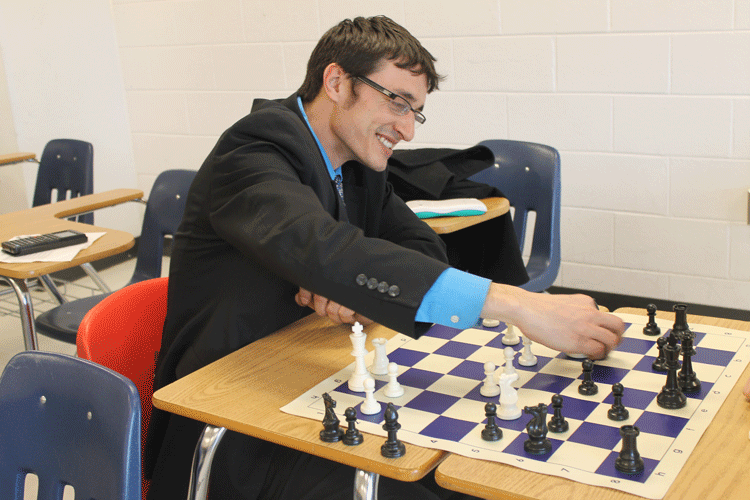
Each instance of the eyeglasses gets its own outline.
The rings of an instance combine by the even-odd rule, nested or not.
[[[356,77],[356,78],[384,95],[390,99],[388,102],[390,108],[397,116],[405,116],[410,111],[414,113],[415,123],[416,126],[423,124],[426,120],[425,116],[420,111],[413,109],[405,98],[385,88],[365,77]]]

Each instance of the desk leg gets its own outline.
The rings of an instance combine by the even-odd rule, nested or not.
[[[355,472],[354,493],[354,500],[377,500],[379,478],[379,474],[365,471],[357,468]]]
[[[227,429],[223,427],[217,427],[207,424],[202,433],[196,446],[193,458],[191,474],[188,495],[188,500],[206,500],[207,496],[209,479],[213,457],[223,436]]]
[[[25,350],[38,350],[38,343],[37,336],[34,324],[34,317],[32,301],[27,287],[24,280],[12,278],[2,277],[14,290],[19,303],[19,308],[24,338]]]

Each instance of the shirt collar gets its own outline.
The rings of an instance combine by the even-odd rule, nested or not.
[[[341,175],[341,168],[334,169],[330,160],[327,154],[318,138],[313,130],[305,111],[302,102],[301,97],[297,96],[297,101],[299,108],[303,118],[315,141],[319,149],[328,170],[330,176],[333,181],[336,175]]]

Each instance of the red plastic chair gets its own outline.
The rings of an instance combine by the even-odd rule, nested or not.
[[[153,380],[157,355],[161,345],[162,332],[167,306],[168,278],[164,277],[139,282],[121,289],[108,296],[88,312],[81,323],[77,337],[77,348],[78,356],[95,362],[111,369],[129,378],[136,386],[140,396],[142,412],[142,451],[152,411]],[[144,500],[150,483],[142,474],[142,491]]]

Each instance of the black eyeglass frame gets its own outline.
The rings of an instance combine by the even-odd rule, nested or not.
[[[400,107],[398,108],[390,107],[398,116],[405,116],[409,111],[413,112],[415,118],[415,122],[420,125],[426,121],[426,118],[422,112],[414,109],[404,97],[389,90],[374,82],[368,78],[359,76],[356,78],[380,93],[389,98],[391,103],[398,105],[400,103],[395,99],[400,99],[406,107]]]

